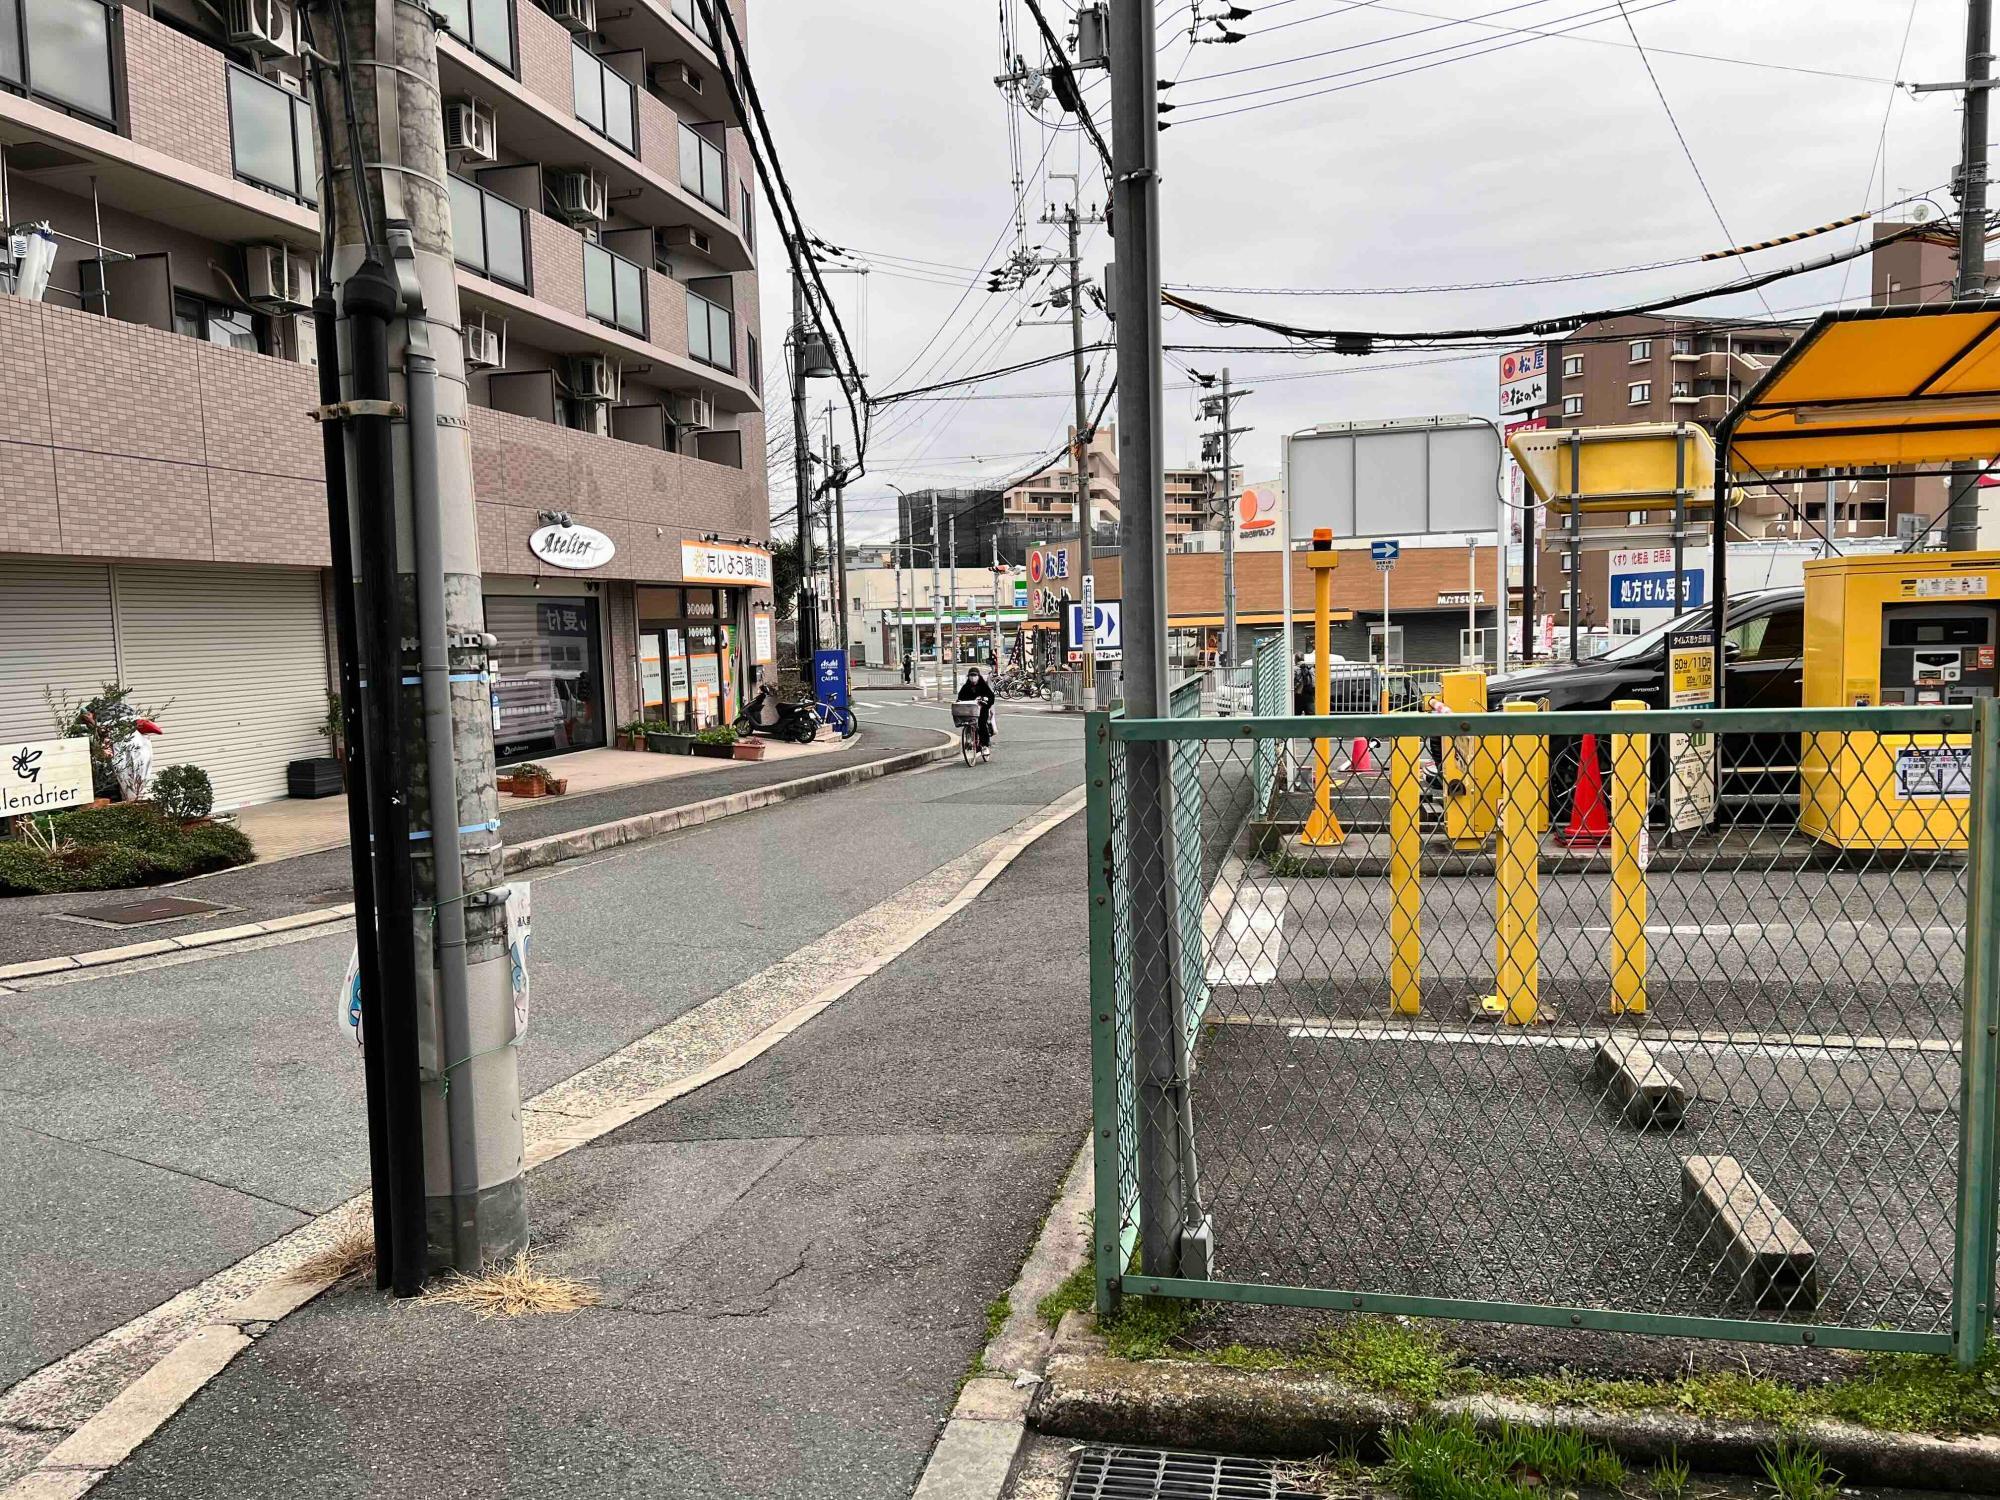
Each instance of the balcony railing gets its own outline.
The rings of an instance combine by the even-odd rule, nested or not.
[[[596,244],[586,241],[583,246],[586,313],[592,318],[644,338],[647,327],[644,298],[644,272],[640,266]]]
[[[318,174],[312,112],[306,100],[232,63],[228,68],[228,90],[233,170],[239,178],[311,205],[317,202]]]
[[[116,124],[112,76],[109,7],[100,0],[11,0],[0,8],[0,80],[18,92],[108,124]]]
[[[726,171],[723,154],[720,148],[683,123],[679,129],[680,184],[727,215],[730,210]]]
[[[708,34],[707,0],[671,0],[671,10],[676,19],[706,41]]]
[[[528,288],[525,210],[455,175],[449,179],[455,260],[460,264],[488,278],[524,290]]]
[[[512,0],[434,0],[434,9],[443,16],[446,29],[461,42],[510,73],[515,71]]]
[[[730,310],[689,289],[687,293],[688,351],[692,359],[734,372],[733,316]]]
[[[633,154],[637,155],[636,94],[633,84],[579,44],[572,44],[573,95],[576,118],[589,128]]]

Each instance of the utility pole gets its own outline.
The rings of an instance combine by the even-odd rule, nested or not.
[[[956,514],[949,520],[950,593],[952,660],[955,677],[960,663],[959,601],[956,584]]]
[[[331,518],[344,529],[332,551],[357,563],[338,584],[353,591],[352,628],[341,633],[358,657],[342,675],[358,689],[368,836],[353,843],[357,893],[372,892],[372,906],[357,905],[362,1034],[368,1083],[378,1281],[410,1296],[434,1268],[474,1273],[513,1256],[527,1244],[514,987],[494,774],[489,661],[476,533],[462,351],[433,24],[416,8],[315,0],[308,13],[321,53],[340,55],[343,66],[314,65],[321,120],[349,122],[321,133],[328,187],[321,225],[332,273],[316,308],[321,348],[347,351],[321,370]]]
[[[834,554],[838,579],[838,617],[840,622],[837,638],[844,655],[849,652],[850,638],[848,574],[844,532],[844,479],[843,456],[840,446],[836,444],[832,451],[831,480],[834,486],[832,510],[834,529]]]
[[[1983,298],[1987,291],[1985,252],[1987,200],[1987,140],[1992,53],[1990,0],[1968,0],[1962,148],[1957,196],[1960,204],[1957,277],[1953,292],[1957,299]],[[1985,466],[1975,463],[1962,463],[1952,466],[1946,550],[1969,551],[1979,547],[1980,480]]]
[[[1111,76],[1116,326],[1119,379],[1122,576],[1125,708],[1131,720],[1157,720],[1168,715],[1161,347],[1156,9],[1154,0],[1111,0],[1109,62]],[[1139,1169],[1142,1270],[1151,1275],[1207,1278],[1212,1238],[1200,1208],[1194,1156],[1190,1086],[1182,1037],[1172,794],[1166,742],[1135,740],[1126,743],[1127,889],[1132,895],[1132,939],[1137,1081],[1142,1121]]]
[[[934,636],[934,679],[940,702],[945,701],[943,608],[940,578],[940,567],[938,490],[933,486],[931,492],[931,516],[930,539]]]
[[[1227,366],[1220,373],[1220,393],[1202,400],[1201,415],[1220,420],[1220,432],[1203,436],[1204,464],[1219,457],[1221,479],[1219,487],[1223,533],[1223,646],[1219,664],[1225,667],[1233,665],[1236,658],[1236,612],[1235,548],[1237,523],[1233,471],[1233,435],[1253,430],[1232,425],[1233,402],[1253,393],[1247,390],[1232,390]],[[1214,377],[1196,376],[1204,384],[1214,384]]]
[[[1067,233],[1067,255],[1061,259],[1068,269],[1068,319],[1072,340],[1072,370],[1074,389],[1074,423],[1072,437],[1072,458],[1077,499],[1079,579],[1093,577],[1093,508],[1087,459],[1092,438],[1086,388],[1082,295],[1085,284],[1080,270],[1080,227],[1105,222],[1102,213],[1083,213],[1073,194],[1080,181],[1075,173],[1050,173],[1051,178],[1067,178],[1073,185],[1072,201],[1060,215],[1044,214],[1043,223],[1063,223]],[[1095,651],[1086,644],[1081,663],[1082,703],[1086,709],[1098,708]]]
[[[795,271],[793,275],[793,354],[791,370],[794,435],[794,456],[800,598],[795,609],[800,667],[810,681],[817,632],[816,605],[813,596],[810,463],[811,446],[806,414],[807,305],[804,284]]]
[[[893,578],[894,582],[895,658],[892,664],[899,672],[905,652],[902,616],[902,580],[904,549],[904,520],[902,500],[898,498],[898,532],[892,552]]]

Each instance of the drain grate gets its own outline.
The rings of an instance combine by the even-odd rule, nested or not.
[[[215,913],[229,909],[219,904],[178,897],[156,897],[145,900],[97,907],[70,913],[73,918],[111,926],[135,926]]]
[[[1267,1459],[1183,1452],[1151,1448],[1090,1446],[1079,1454],[1065,1500],[1324,1500],[1318,1493],[1294,1489],[1280,1466]]]

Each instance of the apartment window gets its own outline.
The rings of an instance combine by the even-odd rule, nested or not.
[[[689,289],[687,293],[689,354],[693,359],[727,370],[734,370],[733,318],[730,310]]]
[[[441,15],[450,34],[482,56],[510,73],[515,71],[512,0],[433,0],[432,8]]]
[[[1671,383],[1670,392],[1673,397],[1688,397],[1693,394],[1691,382],[1682,380],[1676,380]]]
[[[742,229],[746,246],[754,255],[755,247],[755,211],[754,202],[750,189],[746,183],[740,190]]]
[[[634,85],[579,43],[572,43],[573,98],[576,117],[589,128],[636,155],[636,110]]]
[[[1579,396],[1567,396],[1563,398],[1562,413],[1566,416],[1580,416],[1583,412],[1583,398]]]
[[[1629,385],[1628,390],[1628,405],[1643,405],[1649,403],[1651,399],[1651,382],[1636,382]]]
[[[99,0],[0,0],[0,80],[19,92],[109,124],[115,124],[109,33],[109,8]]]
[[[1574,560],[1573,554],[1567,551],[1558,554],[1559,567],[1561,571],[1566,573],[1572,571]]]
[[[594,243],[586,241],[583,245],[586,312],[590,317],[645,338],[644,275],[640,266]]]
[[[1573,611],[1573,593],[1571,589],[1566,588],[1561,591],[1559,598],[1559,610],[1566,614]]]
[[[708,33],[704,5],[695,0],[672,0],[671,8],[673,16],[689,28],[695,30],[705,39]]]
[[[199,339],[224,347],[260,353],[262,347],[255,314],[245,309],[212,301],[196,294],[176,291],[173,300],[174,331],[183,335]]]
[[[453,175],[449,180],[455,258],[458,263],[487,277],[526,290],[527,281],[525,212],[521,208],[484,190],[473,183]]]
[[[1644,510],[1628,511],[1627,528],[1635,528],[1642,527],[1648,524],[1649,512]]]
[[[762,391],[761,364],[759,341],[756,334],[746,332],[746,366],[750,386],[761,395]]]
[[[228,86],[232,159],[236,177],[309,204],[317,202],[318,173],[311,107],[304,99],[246,70],[229,65]],[[1,8],[10,0],[0,0]]]
[[[1563,377],[1580,377],[1583,373],[1584,362],[1582,356],[1568,356],[1563,359],[1562,368]]]
[[[683,123],[679,131],[680,184],[686,189],[727,214],[729,205],[723,156],[720,148]]]
[[[1672,352],[1677,355],[1686,355],[1694,353],[1693,342],[1691,338],[1678,336],[1673,339],[1672,346]]]
[[[1629,346],[1630,354],[1630,361],[1635,363],[1650,360],[1652,353],[1652,344],[1650,340],[1637,340],[1631,342]]]

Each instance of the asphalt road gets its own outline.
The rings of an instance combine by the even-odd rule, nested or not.
[[[359,1057],[334,1032],[332,1000],[353,939],[335,930],[305,941],[0,996],[0,1162],[14,1210],[0,1221],[0,1383],[10,1384],[346,1198],[366,1184]],[[524,1089],[540,1090],[757,972],[1064,793],[1081,779],[1081,725],[1074,717],[1007,714],[995,762],[969,771],[955,761],[730,819],[536,874],[536,1019],[521,1052]],[[913,705],[875,710],[871,722],[942,728],[943,709]]]
[[[967,1367],[986,1339],[987,1303],[1006,1290],[1089,1123],[1083,818],[1076,816],[1027,851],[978,901],[760,1060],[530,1175],[530,1209],[545,1267],[595,1282],[604,1304],[562,1318],[484,1320],[455,1309],[395,1305],[367,1290],[326,1296],[266,1334],[98,1489],[106,1497],[618,1496],[729,1500],[888,1500],[910,1494]],[[937,771],[924,808],[987,809],[961,774]]]

